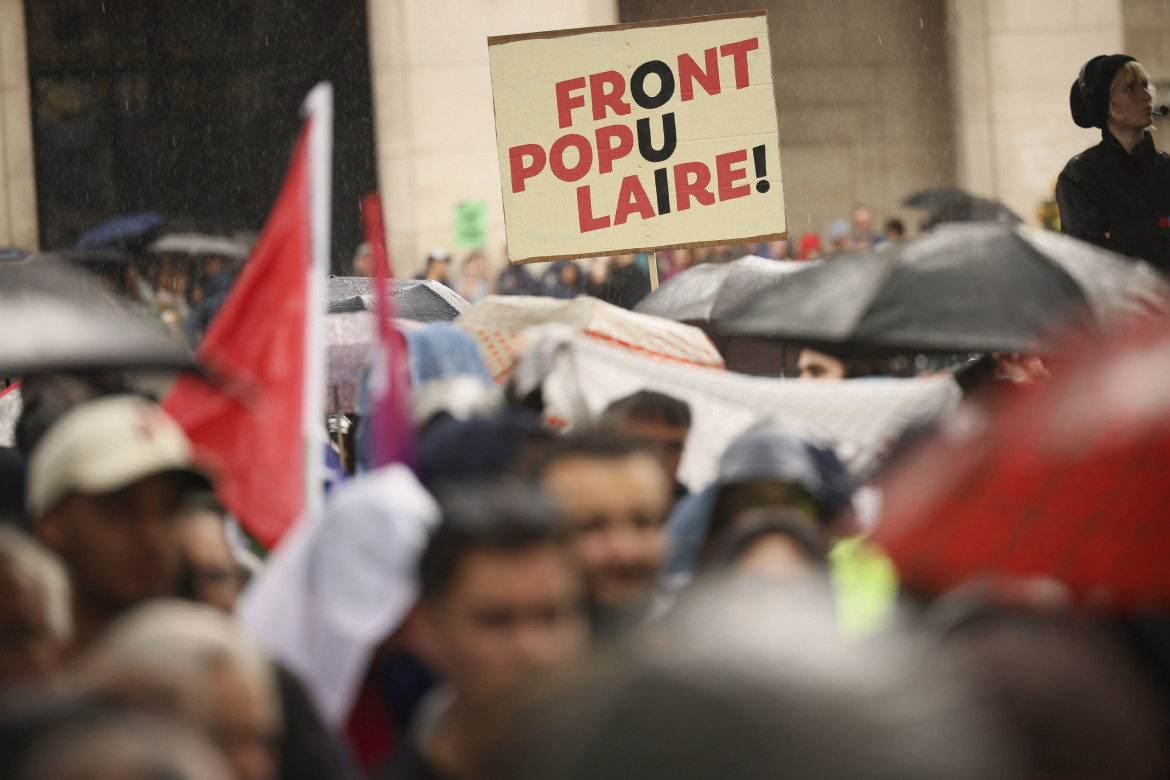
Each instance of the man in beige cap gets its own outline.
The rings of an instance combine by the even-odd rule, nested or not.
[[[48,429],[30,456],[27,485],[27,504],[41,540],[64,560],[72,580],[76,648],[87,647],[112,619],[134,605],[172,592],[178,571],[180,548],[178,519],[184,496],[191,489],[207,489],[211,481],[207,470],[199,465],[192,446],[182,429],[158,405],[140,396],[116,395],[97,399],[71,409]]]

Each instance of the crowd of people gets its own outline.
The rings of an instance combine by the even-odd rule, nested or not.
[[[503,251],[504,268],[492,278],[486,254],[481,250],[470,251],[456,269],[454,256],[440,246],[428,251],[423,270],[414,278],[446,284],[472,304],[490,294],[543,296],[565,299],[588,295],[627,309],[632,308],[651,291],[649,255],[642,253],[593,258],[587,261],[565,260],[549,263],[536,274],[521,266],[507,264],[507,247]],[[872,213],[866,205],[859,205],[854,210],[851,219],[839,218],[830,223],[824,242],[816,232],[803,232],[796,243],[781,239],[759,244],[725,245],[663,251],[655,254],[658,278],[662,282],[701,263],[725,263],[750,255],[771,259],[803,261],[833,257],[905,239],[905,224],[897,217],[887,220],[881,233],[875,231]],[[354,276],[371,276],[373,270],[372,249],[364,243],[355,252],[351,267]]]
[[[544,396],[513,378],[497,388],[482,365],[432,381],[468,381],[470,390],[438,395],[425,383],[412,389],[411,459],[374,468],[344,458],[320,514],[300,518],[271,550],[262,549],[216,493],[230,478],[158,403],[114,376],[79,373],[24,377],[15,448],[0,454],[0,704],[0,780],[401,780],[740,778],[1060,779],[1155,778],[1170,776],[1170,632],[1162,612],[1115,613],[1085,602],[1059,577],[987,577],[952,588],[915,588],[872,538],[887,476],[933,433],[953,438],[982,426],[1023,386],[1047,382],[1052,366],[1038,355],[992,354],[959,379],[968,399],[947,420],[904,432],[875,471],[858,475],[828,440],[803,424],[758,419],[729,441],[708,484],[683,484],[679,469],[694,441],[692,405],[664,391],[632,389],[565,434],[543,424]],[[450,254],[436,249],[419,278],[451,285],[470,301],[487,294],[596,295],[628,309],[649,285],[642,257],[553,263],[539,278],[514,265],[492,281],[483,254],[470,255],[453,281]],[[820,239],[661,253],[662,276],[741,253],[793,259],[861,250],[904,233],[894,220],[877,236],[868,210],[860,207]],[[230,269],[211,262],[198,302],[183,287],[128,275],[125,293],[143,306],[167,298],[194,334],[230,284]],[[880,362],[805,350],[800,359],[801,378],[840,383],[884,373]],[[1073,88],[1121,75],[1123,87],[1143,78],[1124,58],[1087,67]],[[1135,238],[1113,227],[1101,239],[1150,247],[1165,235],[1145,229]],[[1095,161],[1071,164],[1061,198],[1079,198],[1077,180]],[[1113,501],[1101,501],[1095,524],[1118,520]],[[369,274],[367,254],[359,250],[353,273]]]
[[[355,475],[333,488],[323,521],[261,559],[212,492],[219,474],[156,402],[107,388],[65,401],[48,386],[32,393],[19,438],[28,458],[24,519],[0,532],[0,777],[259,780],[282,778],[390,778],[756,776],[774,772],[806,777],[1158,777],[1167,772],[1168,667],[1160,643],[1135,641],[1135,627],[1078,612],[1055,581],[1012,582],[955,593],[901,593],[893,566],[865,540],[866,514],[855,502],[857,484],[832,449],[803,428],[772,423],[753,426],[727,446],[713,483],[690,490],[677,479],[692,421],[686,402],[644,390],[612,402],[592,427],[556,437],[540,425],[539,397],[513,398],[470,416],[440,411],[420,420],[418,476],[401,463]]]

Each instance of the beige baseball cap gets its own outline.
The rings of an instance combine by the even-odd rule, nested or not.
[[[209,484],[213,481],[212,472],[197,460],[194,448],[182,428],[157,404],[140,396],[117,395],[99,398],[72,408],[50,427],[31,454],[27,479],[27,505],[31,516],[37,519],[72,492],[102,494],[113,492],[151,475],[172,471],[186,472]]]

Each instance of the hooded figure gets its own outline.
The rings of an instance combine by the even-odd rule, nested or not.
[[[1056,191],[1063,233],[1148,262],[1170,273],[1170,156],[1155,149],[1149,130],[1153,120],[1153,88],[1148,72],[1132,57],[1121,54],[1095,56],[1083,66],[1070,91],[1070,109],[1075,123],[1082,128],[1101,128],[1101,143],[1070,159],[1058,178]]]
[[[833,449],[810,430],[771,422],[754,426],[731,443],[719,461],[717,481],[677,505],[666,523],[668,546],[665,584],[669,592],[687,585],[701,562],[723,552],[722,546],[737,537],[735,528],[762,510],[779,507],[788,510],[789,521],[803,516],[809,524],[808,531],[813,538],[824,536],[832,542],[828,557],[840,628],[848,635],[865,636],[885,625],[894,612],[898,587],[897,573],[888,558],[859,537],[839,537],[840,521],[852,507],[853,480]],[[792,529],[795,540],[804,543],[799,529]],[[754,531],[747,527],[738,530],[750,534]]]
[[[672,580],[686,579],[695,569],[709,540],[718,535],[742,511],[767,505],[783,505],[803,510],[825,527],[851,505],[852,479],[831,446],[816,442],[811,432],[792,426],[770,422],[752,427],[732,442],[719,460],[717,481],[678,505],[667,521],[666,532],[670,543],[666,570]]]

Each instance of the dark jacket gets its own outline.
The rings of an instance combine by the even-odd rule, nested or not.
[[[1107,130],[1103,130],[1101,143],[1072,158],[1059,176],[1056,191],[1063,233],[1133,257],[1147,260],[1165,272],[1170,273],[1170,156],[1155,149],[1149,132],[1131,153],[1127,153],[1119,141]]]
[[[634,306],[650,293],[650,285],[649,278],[634,265],[616,266],[608,280],[597,289],[591,292],[595,297],[619,307],[632,310]]]

